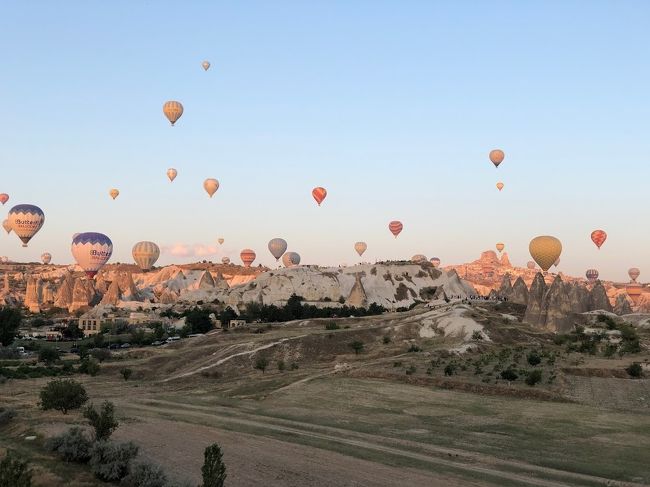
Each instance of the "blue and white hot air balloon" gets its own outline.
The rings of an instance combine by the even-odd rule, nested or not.
[[[9,226],[20,239],[23,243],[23,247],[27,247],[28,243],[35,234],[40,230],[44,223],[45,219],[44,213],[39,207],[29,204],[22,204],[14,206],[9,212],[8,217]]]
[[[113,247],[112,241],[104,234],[93,232],[77,233],[72,242],[71,251],[77,263],[86,273],[88,277],[93,278],[101,268],[105,265],[112,255]]]
[[[160,256],[160,248],[154,242],[146,241],[143,241],[136,243],[132,249],[132,255],[136,263],[142,271],[147,271],[151,269]]]
[[[282,261],[286,268],[287,267],[292,267],[297,266],[300,264],[301,258],[299,254],[295,252],[286,252],[282,257]]]

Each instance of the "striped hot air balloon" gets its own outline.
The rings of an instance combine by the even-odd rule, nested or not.
[[[219,188],[219,183],[217,179],[211,178],[209,178],[205,180],[203,185],[204,189],[208,194],[211,198],[216,192]]]
[[[173,182],[177,175],[177,170],[174,168],[169,168],[166,173],[168,178],[171,181],[169,182]]]
[[[101,233],[92,232],[78,233],[72,242],[71,249],[72,254],[77,263],[86,273],[89,278],[93,278],[97,273],[108,261],[112,255],[113,245],[109,237]]]
[[[1,193],[0,196],[0,202],[3,206],[9,199],[9,195],[5,193]]]
[[[598,270],[594,269],[588,269],[585,274],[586,278],[591,282],[593,283],[594,282],[598,279],[599,275],[599,274]]]
[[[493,149],[489,154],[489,158],[492,163],[497,167],[502,163],[505,157],[505,155],[503,151],[499,149]]]
[[[319,207],[321,204],[327,196],[327,191],[325,188],[321,187],[317,187],[312,190],[312,195],[317,203]]]
[[[389,229],[392,234],[397,238],[400,233],[402,232],[403,228],[403,224],[399,221],[391,221],[388,226]]]
[[[591,234],[591,239],[598,248],[599,250],[605,242],[607,238],[607,234],[605,231],[601,230],[594,230]]]
[[[45,219],[44,213],[39,207],[28,204],[15,205],[9,212],[8,218],[11,228],[23,243],[23,247],[27,247],[28,243],[31,239],[43,226]]]
[[[268,248],[270,252],[276,259],[277,262],[287,250],[287,242],[283,239],[279,238],[275,238],[270,240],[268,244]]]
[[[166,101],[163,106],[163,112],[166,117],[170,122],[173,127],[175,124],[182,115],[184,111],[183,106],[180,102],[176,101]]]
[[[156,243],[148,241],[142,241],[135,244],[132,249],[132,255],[134,260],[141,270],[146,271],[150,270],[158,259],[160,255],[160,249]]]
[[[120,193],[118,189],[117,189],[114,188],[109,191],[109,194],[114,201],[117,197],[118,197]]]
[[[251,267],[251,264],[255,261],[256,257],[256,253],[253,250],[249,249],[245,249],[240,252],[240,257],[245,267]]]
[[[637,279],[640,275],[640,270],[637,268],[631,268],[628,270],[628,274],[632,282],[636,282]]]
[[[364,242],[357,242],[354,244],[354,248],[360,257],[361,256],[364,254],[367,249],[367,244]]]
[[[52,258],[51,254],[47,252],[46,252],[41,255],[41,260],[43,264],[47,265],[51,262]]]
[[[560,256],[562,249],[562,244],[557,238],[550,236],[539,236],[530,241],[529,248],[530,253],[536,263],[546,272]]]
[[[229,257],[223,257],[221,260],[222,264],[229,265],[231,261]]]
[[[8,234],[10,234],[12,231],[11,223],[10,223],[9,219],[5,219],[2,224],[3,226],[3,227],[7,233]]]
[[[441,261],[438,257],[434,257],[430,259],[430,263],[432,264],[434,268],[438,268],[440,266],[441,262]]]
[[[282,257],[282,261],[285,267],[294,267],[299,265],[301,260],[300,256],[298,253],[294,252],[286,252]]]

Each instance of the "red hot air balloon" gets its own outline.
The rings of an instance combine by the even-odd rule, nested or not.
[[[1,193],[0,196],[0,202],[3,206],[9,199],[9,195],[5,193]]]
[[[403,229],[403,224],[399,221],[391,221],[388,226],[388,227],[390,231],[395,237],[396,239]]]
[[[317,187],[312,190],[312,195],[315,200],[318,204],[320,206],[322,202],[323,202],[327,195],[327,191],[325,188],[321,187]]]
[[[607,234],[605,231],[601,230],[596,230],[591,233],[591,239],[598,248],[599,250],[601,247],[605,242],[607,238]]]
[[[253,262],[254,262],[256,258],[256,254],[253,250],[249,249],[243,249],[240,254],[240,257],[245,267],[250,267]]]

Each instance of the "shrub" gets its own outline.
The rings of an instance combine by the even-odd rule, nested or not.
[[[408,350],[409,353],[413,353],[420,352],[423,350],[419,346],[415,344],[411,344]]]
[[[505,370],[503,370],[500,374],[501,378],[508,381],[514,381],[518,379],[518,375],[513,369],[509,368]]]
[[[269,364],[268,358],[264,357],[259,357],[256,361],[255,365],[254,366],[255,369],[260,370],[264,373]]]
[[[49,365],[55,362],[59,359],[59,353],[54,347],[48,346],[44,346],[46,347],[41,348],[39,352],[38,358],[39,362],[43,362]]]
[[[525,380],[526,384],[530,386],[533,386],[542,381],[542,371],[538,369],[535,369],[529,373]]]
[[[472,334],[471,339],[475,341],[479,341],[483,340],[483,335],[481,331],[479,330],[475,330]]]
[[[293,362],[290,365],[290,370],[295,370],[299,369],[299,365],[297,363]]]
[[[108,441],[100,441],[95,443],[91,450],[90,466],[93,473],[98,479],[108,482],[115,482],[121,480],[129,474],[131,461],[138,455],[138,447],[131,442],[123,443],[115,443]]]
[[[282,360],[278,360],[277,363],[277,367],[280,372],[282,372],[286,370],[286,365],[284,361]]]
[[[364,345],[363,342],[357,340],[355,341],[354,341],[349,344],[350,348],[352,348],[357,356],[364,349]]]
[[[0,407],[0,426],[6,425],[7,424],[13,420],[13,419],[16,415],[16,411],[12,408],[8,408]]]
[[[451,376],[455,374],[456,370],[456,365],[452,364],[447,364],[444,369],[444,375],[447,376]]]
[[[19,458],[10,450],[0,463],[0,487],[31,487],[32,483],[32,473],[27,462]]]
[[[63,457],[65,461],[72,462],[85,463],[89,461],[91,456],[90,452],[92,447],[92,441],[84,433],[82,429],[78,427],[72,427],[66,432],[58,436],[53,437],[48,440],[45,445],[46,449],[50,451],[59,453]]]
[[[335,322],[328,322],[327,324],[326,322],[325,329],[328,330],[336,330],[340,329],[339,325]]]
[[[386,335],[382,338],[382,340],[383,344],[387,344],[391,343],[391,339],[390,336]]]
[[[636,362],[635,362],[625,369],[630,376],[630,377],[635,378],[639,378],[643,376],[643,369],[640,363]]]
[[[123,484],[127,487],[167,487],[168,485],[167,477],[163,470],[160,466],[149,463],[138,463],[132,468],[130,473],[122,480],[121,484]]]
[[[202,473],[202,487],[223,487],[227,476],[225,464],[223,462],[223,454],[218,444],[214,443],[205,449],[204,454],[204,464],[201,469]]]
[[[128,368],[122,368],[120,372],[123,377],[125,381],[128,381],[132,374],[132,369]]]
[[[410,375],[414,374],[417,370],[416,366],[412,365],[410,365],[405,371],[406,375]]]
[[[82,359],[80,363],[79,369],[79,373],[84,373],[92,376],[96,376],[99,372],[101,367],[98,360],[93,357],[87,357]]]
[[[112,354],[110,350],[105,348],[94,348],[89,351],[90,355],[95,359],[100,362],[110,359]]]
[[[106,400],[102,405],[100,411],[96,410],[92,403],[84,409],[84,418],[86,418],[95,431],[95,438],[97,441],[108,440],[112,434],[119,425],[119,423],[114,416],[114,404]]]
[[[59,379],[49,382],[40,392],[41,406],[43,410],[48,410],[53,409],[58,410],[65,414],[70,410],[75,409],[79,409],[88,399],[85,388],[79,383],[71,379]]]
[[[541,362],[541,358],[537,352],[532,352],[528,354],[527,359],[528,363],[532,366],[536,366],[540,364]]]

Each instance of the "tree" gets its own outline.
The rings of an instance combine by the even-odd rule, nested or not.
[[[542,359],[541,358],[538,353],[533,351],[533,352],[529,353],[527,357],[527,359],[528,363],[532,366],[536,366],[540,364]]]
[[[256,362],[254,367],[256,368],[254,369],[260,370],[264,373],[269,364],[268,358],[264,357],[259,357]]]
[[[356,340],[352,342],[349,345],[354,351],[357,356],[364,348],[364,343],[358,340]]]
[[[635,378],[639,378],[643,376],[643,369],[640,363],[636,362],[635,362],[625,369],[630,376],[631,377]]]
[[[124,478],[129,474],[131,461],[137,456],[139,448],[132,442],[122,443],[115,443],[108,441],[98,441],[94,445],[91,451],[90,467],[95,476],[101,480],[108,482],[116,482]]]
[[[0,463],[0,487],[31,487],[32,483],[32,472],[27,462],[19,458],[10,450]]]
[[[108,440],[112,434],[119,425],[119,423],[114,416],[114,404],[106,400],[102,405],[100,411],[96,410],[92,403],[84,409],[83,415],[94,429],[95,433],[95,437],[97,441]]]
[[[81,360],[80,363],[79,370],[78,368],[79,373],[85,373],[93,377],[99,373],[101,367],[99,361],[93,357],[88,356]]]
[[[277,363],[278,370],[283,373],[286,369],[286,365],[284,361],[285,360],[278,360]]]
[[[86,391],[82,385],[76,381],[71,379],[56,379],[51,381],[40,391],[41,407],[44,410],[58,410],[65,414],[70,410],[75,409],[79,409],[88,399]]]
[[[0,343],[4,346],[9,346],[13,341],[18,330],[22,323],[22,314],[19,308],[2,307],[0,310]]]
[[[528,374],[525,381],[527,385],[532,386],[536,385],[537,383],[541,382],[542,378],[542,371],[539,369],[535,369]]]
[[[128,368],[124,368],[120,371],[125,381],[128,381],[132,374],[132,369]]]
[[[39,352],[39,361],[45,363],[49,365],[57,361],[60,356],[58,351],[54,347],[48,346],[44,346],[46,347],[41,348]]]
[[[221,323],[222,327],[227,327],[230,323],[230,322],[238,317],[236,313],[232,308],[228,306],[220,313],[218,318]]]
[[[213,326],[212,322],[210,318],[210,311],[206,309],[201,309],[196,307],[187,312],[185,319],[186,324],[190,326],[193,333],[206,333],[211,330],[212,330]]]
[[[203,482],[201,487],[224,487],[227,475],[222,452],[218,444],[214,443],[205,449],[204,454],[204,464],[202,468],[202,478]]]
[[[514,381],[518,379],[518,375],[514,370],[509,368],[510,369],[503,370],[500,375],[502,379],[510,381]]]
[[[76,323],[71,323],[61,331],[63,337],[69,339],[74,340],[81,339],[85,336],[83,332]]]

